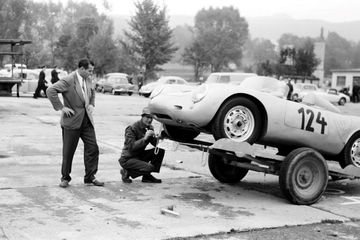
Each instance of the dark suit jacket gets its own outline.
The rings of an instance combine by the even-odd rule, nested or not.
[[[40,70],[39,76],[38,85],[46,85],[44,84],[48,82],[45,80],[45,74],[43,70],[41,72]]]
[[[61,110],[64,106],[69,108],[75,111],[75,114],[69,117],[68,117],[62,113],[61,118],[61,126],[67,129],[79,129],[86,114],[87,114],[93,126],[94,126],[93,118],[89,110],[89,105],[95,106],[95,92],[89,79],[86,80],[86,86],[88,99],[85,101],[80,84],[77,77],[76,70],[67,76],[63,78],[48,88],[46,92],[48,98],[56,111]],[[64,103],[61,102],[58,96],[58,92],[62,94]]]

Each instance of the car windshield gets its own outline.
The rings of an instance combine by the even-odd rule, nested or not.
[[[206,83],[229,83],[230,81],[230,76],[226,75],[222,75],[222,76],[220,75],[210,74],[206,81]]]
[[[121,77],[110,77],[109,80],[110,81],[117,84],[127,84],[128,82],[129,81],[125,78]]]
[[[256,74],[248,73],[240,73],[236,74],[210,74],[206,81],[206,83],[216,83],[233,84],[237,85],[241,83],[245,78],[256,76]]]
[[[271,92],[269,93],[278,92],[285,92],[287,89],[286,83],[274,78],[268,77],[249,77],[244,80],[240,85],[242,87],[253,89],[264,92]]]

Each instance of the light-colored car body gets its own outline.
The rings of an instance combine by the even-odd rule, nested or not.
[[[105,93],[105,92],[109,92],[114,95],[119,94],[125,94],[132,95],[134,91],[135,87],[133,84],[129,83],[128,79],[128,75],[124,73],[108,73],[107,75],[106,73],[104,80],[100,80],[101,84],[100,83],[97,87],[98,91]]]
[[[316,94],[321,96],[322,97],[326,99],[332,103],[336,104],[343,105],[348,102],[350,102],[350,98],[349,96],[339,92],[338,91],[337,89],[329,89],[326,91],[317,91]]]
[[[38,84],[39,74],[41,70],[42,69],[14,69],[13,72],[13,78],[20,79],[22,78],[22,82],[20,86],[19,91],[21,93],[34,93],[36,89]],[[45,72],[45,79],[47,82],[47,86],[53,85],[52,84],[50,80],[51,80],[51,73],[52,69],[46,69]],[[57,69],[58,73],[58,75],[60,79],[67,75],[67,71]],[[17,86],[13,86],[12,91],[13,93],[17,91],[17,89],[16,91]]]
[[[293,85],[292,100],[297,101],[301,101],[307,94],[311,92],[318,91],[318,87],[314,84],[310,83],[297,83]]]
[[[240,85],[222,84],[217,83],[211,84],[203,84],[189,93],[181,93],[161,94],[151,99],[149,103],[149,108],[159,122],[163,123],[164,128],[179,129],[175,132],[184,134],[186,131],[212,133],[215,139],[224,138],[229,138],[235,141],[247,141],[251,143],[258,143],[283,149],[291,150],[300,147],[310,147],[320,152],[329,159],[342,159],[345,147],[351,145],[352,153],[348,152],[352,160],[347,159],[343,166],[350,164],[360,167],[360,157],[357,149],[360,145],[360,117],[342,115],[336,107],[324,99],[314,94],[307,94],[301,103],[287,100],[286,97],[288,89],[284,88],[284,84],[276,79],[267,77],[251,77],[245,79]]]
[[[159,79],[155,81],[142,86],[139,90],[139,95],[146,96],[144,97],[149,97],[155,89],[156,89],[157,94],[158,93],[165,90],[165,89],[170,92],[177,91],[188,90],[192,88],[186,80],[180,77],[174,76],[164,76],[159,78]]]

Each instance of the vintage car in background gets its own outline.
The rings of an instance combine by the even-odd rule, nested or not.
[[[159,80],[154,81],[142,86],[139,90],[139,95],[146,97],[150,97],[150,96],[155,89],[156,89],[157,94],[161,92],[165,89],[168,91],[171,91],[171,89],[178,91],[186,90],[191,88],[190,84],[184,79],[180,77],[174,76],[164,76],[157,79]]]
[[[301,101],[304,97],[306,95],[311,92],[318,91],[318,89],[317,85],[310,83],[295,83],[293,86],[293,90],[291,98],[294,101]]]
[[[22,79],[22,82],[20,86],[19,91],[21,93],[29,94],[29,93],[33,94],[37,88],[39,76],[41,69],[14,69],[13,72],[13,78],[20,79]],[[52,69],[46,69],[45,72],[45,79],[47,82],[46,86],[48,86],[52,85],[51,80],[51,73]],[[66,76],[67,76],[67,72],[63,70],[57,69],[58,73],[58,75],[60,79]],[[16,86],[17,85],[13,86],[12,91],[14,94],[16,91]],[[39,93],[43,95],[43,92]]]
[[[95,86],[97,90],[103,93],[109,92],[114,95],[121,94],[127,94],[130,96],[133,94],[135,87],[133,84],[129,83],[128,76],[127,74],[123,73],[110,73],[106,74],[103,80],[99,80],[96,86]]]
[[[329,102],[340,105],[344,105],[346,103],[350,102],[350,96],[347,95],[338,91],[337,89],[331,88],[323,92],[319,90],[315,93],[328,100]]]
[[[150,100],[148,105],[156,120],[162,123],[165,131],[172,139],[183,141],[191,141],[198,136],[200,132],[212,134],[215,139],[226,138],[240,142],[257,143],[278,148],[280,154],[285,155],[295,149],[303,147],[312,148],[322,154],[326,159],[338,161],[342,167],[349,165],[360,167],[360,117],[341,115],[339,109],[326,100],[315,94],[306,94],[301,103],[293,101],[285,100],[289,87],[284,88],[285,83],[273,78],[256,76],[247,78],[239,85],[212,83],[206,83],[196,88],[192,92],[161,94],[155,96]]]

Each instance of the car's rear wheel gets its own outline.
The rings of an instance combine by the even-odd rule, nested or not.
[[[133,93],[134,92],[128,92],[128,94],[130,97]]]
[[[339,162],[341,167],[344,168],[349,165],[353,165],[360,168],[360,132],[356,132],[349,140],[345,146],[344,151],[343,157]]]
[[[338,103],[338,104],[342,106],[345,105],[346,101],[346,99],[345,98],[341,98]]]
[[[112,89],[111,92],[112,95],[116,95],[116,93],[115,89]]]
[[[236,183],[240,181],[245,177],[249,170],[247,169],[234,166],[230,165],[231,164],[226,163],[226,157],[225,157],[218,155],[213,154],[209,154],[208,161],[209,168],[212,175],[219,181],[225,183]],[[245,159],[241,159],[242,162],[250,162],[249,160]]]
[[[165,124],[163,124],[163,127],[165,132],[171,139],[181,141],[190,141],[197,137],[200,133],[201,132],[191,129],[183,128],[169,125]]]
[[[261,113],[255,103],[248,99],[244,97],[240,97],[231,99],[223,104],[220,108],[214,120],[212,127],[213,135],[215,139],[228,138],[238,142],[246,142],[253,143],[257,141],[260,136],[262,127]]]

